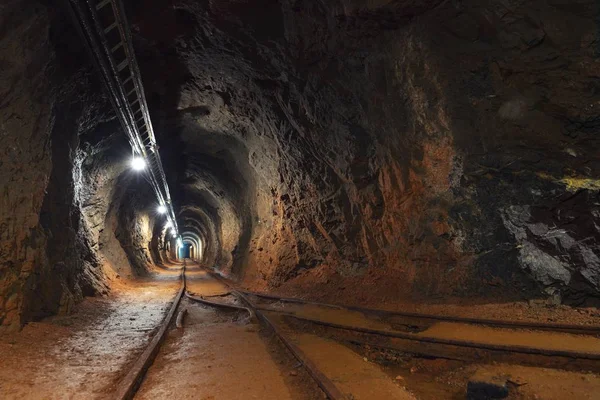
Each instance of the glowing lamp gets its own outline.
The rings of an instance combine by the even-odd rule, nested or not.
[[[131,168],[136,171],[141,171],[145,169],[146,167],[146,162],[142,157],[136,156],[132,158],[131,163]]]

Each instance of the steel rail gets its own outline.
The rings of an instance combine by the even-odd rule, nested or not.
[[[166,337],[167,329],[171,324],[186,288],[185,265],[182,267],[181,278],[182,284],[168,312],[162,322],[160,328],[142,354],[141,354],[127,373],[117,384],[114,394],[114,398],[118,400],[128,400],[133,398],[143,379],[146,372],[152,364],[158,353],[160,346]]]
[[[347,398],[329,378],[319,370],[319,369],[301,349],[290,340],[287,337],[279,327],[274,323],[262,312],[258,310],[252,302],[241,292],[234,289],[229,281],[216,272],[207,270],[210,275],[216,279],[222,282],[229,288],[231,293],[235,295],[246,304],[267,327],[272,330],[281,342],[292,354],[296,358],[326,395],[330,400],[345,400]]]
[[[491,326],[514,329],[526,329],[577,334],[597,335],[600,334],[600,326],[594,325],[590,326],[570,324],[557,324],[533,322],[515,321],[510,321],[494,319],[483,319],[464,317],[457,317],[441,315],[409,312],[374,309],[352,306],[347,306],[309,301],[296,298],[288,298],[246,291],[241,291],[245,294],[273,301],[287,302],[291,303],[312,305],[343,310],[360,312],[366,315],[375,315],[381,317],[399,317],[420,319]]]
[[[284,345],[304,367],[308,373],[314,380],[317,384],[324,392],[330,400],[344,400],[348,398],[341,391],[312,361],[304,352],[287,337],[281,329],[253,304],[245,295],[238,291],[233,290],[232,293],[236,295],[252,309],[255,314],[266,326],[270,328]]]
[[[600,360],[600,353],[590,353],[578,351],[537,348],[521,345],[508,345],[452,339],[440,338],[433,336],[420,336],[415,334],[396,331],[366,328],[352,325],[342,324],[311,318],[300,316],[283,311],[260,307],[256,307],[256,311],[276,313],[302,321],[324,326],[387,337],[397,338],[419,342],[424,342],[444,344],[464,347],[495,350],[518,353],[535,354],[596,360]]]
[[[573,371],[599,371],[600,365],[597,359],[588,357],[582,358],[577,354],[548,354],[537,352],[527,352],[520,348],[515,351],[511,349],[502,349],[487,347],[454,345],[449,343],[443,343],[436,341],[417,341],[397,337],[383,336],[374,333],[362,332],[341,328],[312,324],[310,331],[313,334],[323,335],[337,341],[386,350],[390,350],[425,358],[439,358],[479,363],[486,362],[493,362],[513,364],[518,364],[548,368],[554,368]],[[298,322],[311,325],[311,321],[303,321],[294,317],[283,316],[287,323],[295,327],[294,320]],[[315,327],[325,330],[319,333],[315,333]]]
[[[391,330],[373,329],[325,321],[296,315],[287,311],[264,307],[257,305],[247,298],[246,295],[252,295],[278,301],[290,301],[295,303],[325,306],[343,310],[359,311],[365,313],[380,314],[387,314],[435,319],[449,321],[475,323],[521,329],[526,328],[544,330],[573,332],[588,334],[598,332],[599,327],[594,327],[561,324],[523,323],[516,321],[482,320],[467,318],[458,318],[426,314],[406,313],[398,313],[389,311],[366,309],[358,307],[347,307],[300,300],[292,298],[288,299],[275,296],[258,294],[238,291],[248,305],[252,305],[258,315],[266,318],[265,313],[273,313],[281,315],[285,318],[290,318],[300,321],[349,332],[372,335],[385,338],[406,340],[415,343],[452,346],[459,348],[488,351],[503,352],[509,354],[517,354],[579,360],[583,362],[600,362],[600,353],[593,353],[582,351],[552,349],[532,347],[525,345],[514,345],[474,342],[469,340],[448,339],[431,336],[423,336]],[[227,279],[216,272],[211,272],[211,274],[229,286],[232,285]]]
[[[146,163],[150,182],[160,204],[166,207],[175,233],[179,232],[168,185],[162,164],[146,100],[140,73],[132,43],[132,35],[125,14],[122,2],[118,0],[69,0],[70,8],[77,26],[108,90],[111,101],[122,126],[128,138],[134,154],[144,159]]]
[[[223,308],[238,311],[244,311],[248,313],[251,319],[255,319],[255,313],[251,308],[237,305],[228,303],[210,301],[200,296],[195,296],[186,291],[185,296],[192,301],[196,302],[213,307],[219,308]]]

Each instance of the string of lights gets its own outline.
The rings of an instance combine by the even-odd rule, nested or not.
[[[101,74],[110,94],[111,101],[132,148],[131,168],[141,173],[147,173],[149,182],[153,188],[158,201],[157,210],[160,214],[166,214],[168,234],[181,240],[167,182],[149,114],[140,74],[132,44],[131,32],[120,0],[70,0],[72,14]]]

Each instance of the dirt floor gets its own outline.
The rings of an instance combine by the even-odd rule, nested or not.
[[[426,330],[417,334],[419,336],[453,340],[468,341],[479,343],[529,347],[553,350],[558,350],[587,353],[591,353],[600,355],[600,339],[596,337],[588,335],[577,335],[573,334],[525,330],[505,329],[482,326],[476,326],[468,324],[462,324],[442,322],[433,325]]]
[[[341,344],[312,335],[306,334],[292,335],[294,342],[334,384],[342,392],[350,399],[359,400],[383,399],[390,400],[415,400],[414,395],[385,374],[378,365],[371,362]]]
[[[503,363],[491,364],[471,364],[460,361],[439,358],[433,359],[414,357],[388,350],[382,350],[369,347],[349,346],[370,362],[375,362],[383,366],[383,371],[400,385],[406,388],[420,400],[437,400],[442,399],[465,400],[469,381],[478,380],[503,384],[508,388],[508,399],[531,400],[562,400],[597,399],[600,392],[600,375],[587,372],[572,372],[555,369],[531,367]]]
[[[110,398],[111,388],[118,380],[148,343],[162,320],[180,286],[179,270],[166,271],[144,280],[116,284],[112,294],[103,298],[87,298],[75,308],[75,314],[50,318],[42,321],[27,324],[21,332],[0,336],[0,399],[91,399]]]
[[[136,397],[140,399],[164,399],[168,398],[189,399],[292,399],[281,373],[271,358],[258,334],[256,327],[248,324],[245,316],[234,313],[213,310],[185,301],[188,312],[183,330],[171,331],[158,356],[148,373]]]
[[[186,299],[181,306],[187,313],[183,329],[172,330],[153,365],[150,369],[136,397],[140,399],[182,398],[187,399],[241,399],[322,399],[324,394],[306,383],[306,372],[297,364],[291,366],[282,359],[281,350],[273,351],[274,341],[260,336],[258,325],[252,324],[247,313],[212,308]],[[335,385],[351,399],[399,399],[415,399],[413,395],[386,375],[377,364],[366,362],[360,355],[341,344],[312,335],[301,334],[290,337]],[[226,302],[227,289],[204,272],[189,268],[187,274],[188,291],[216,302]],[[335,310],[325,310],[332,314]]]
[[[153,365],[148,372],[136,398],[141,399],[164,399],[168,398],[214,400],[254,399],[277,400],[293,399],[322,398],[309,395],[304,391],[290,390],[287,380],[298,375],[295,369],[285,371],[277,359],[273,357],[259,334],[257,325],[250,324],[248,313],[211,308],[185,299],[180,307],[187,309],[183,329],[176,329],[171,331]],[[187,273],[188,290],[199,296],[214,296],[227,291],[223,286],[205,273],[190,269]]]
[[[0,337],[0,399],[109,399],[115,385],[153,337],[180,286],[179,267],[160,271],[149,279],[116,283],[110,297],[85,299],[70,316],[60,316],[29,324],[21,332]],[[184,299],[179,309],[187,311],[182,330],[172,327],[153,365],[148,372],[136,397],[142,399],[162,399],[173,398],[210,400],[259,399],[322,400],[324,394],[301,366],[274,336],[255,324],[244,311],[225,311]],[[420,399],[424,400],[465,399],[468,382],[482,376],[495,382],[500,381],[510,389],[509,399],[548,399],[567,400],[600,398],[600,375],[591,372],[529,367],[505,363],[487,364],[439,358],[421,358],[397,351],[333,341],[316,335],[317,331],[295,330],[282,319],[274,318],[284,325],[292,340],[335,385],[351,399]],[[511,330],[442,322],[428,325],[414,335],[494,343],[511,344],[600,353],[600,339],[591,336]],[[317,306],[302,306],[290,303],[271,302],[270,307],[310,318],[383,330],[395,330],[390,321],[367,317],[361,313]],[[195,266],[190,266],[186,275],[189,292],[216,302],[234,301],[226,286]],[[539,305],[546,310],[561,310]]]

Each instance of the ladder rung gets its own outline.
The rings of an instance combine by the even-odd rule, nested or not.
[[[99,10],[111,2],[111,0],[106,0],[99,2],[96,6],[96,10]]]
[[[120,63],[117,67],[117,69],[119,72],[123,70],[128,64],[128,60],[126,59]]]
[[[123,81],[122,82],[123,85],[127,84],[127,83],[133,79],[133,75],[130,75],[128,78]]]
[[[113,53],[125,44],[123,42],[119,42],[119,44],[118,44],[111,49],[111,53]]]
[[[105,29],[104,30],[104,34],[106,34],[113,30],[118,24],[118,22],[116,21],[113,23]]]

